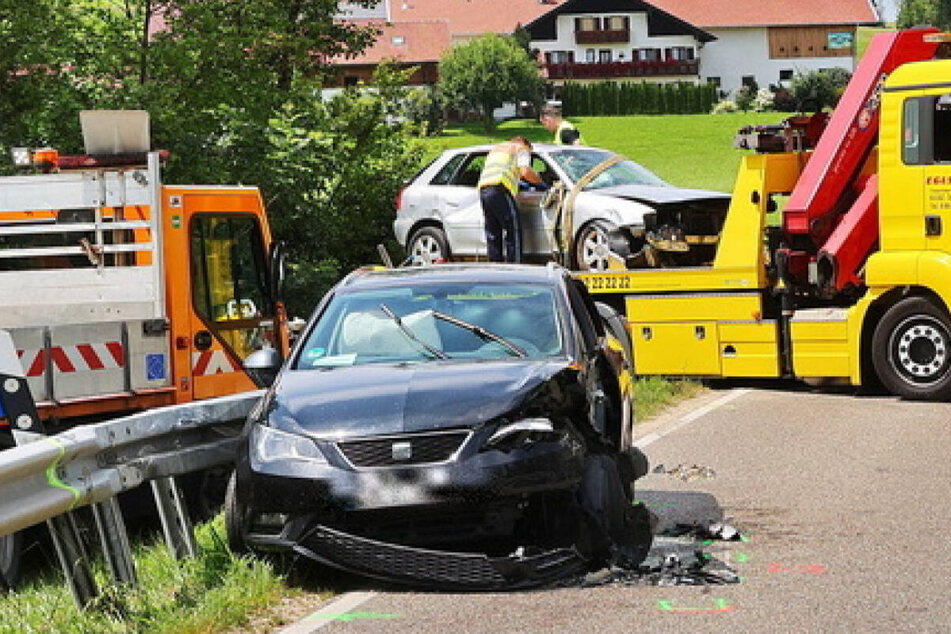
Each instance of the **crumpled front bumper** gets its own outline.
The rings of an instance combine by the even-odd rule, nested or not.
[[[295,552],[325,565],[351,572],[388,581],[441,590],[484,591],[515,590],[541,586],[585,570],[589,562],[574,548],[558,548],[530,554],[518,553],[503,557],[491,557],[485,554],[434,550],[387,543],[349,534],[319,524],[312,527],[297,542],[282,542],[280,538],[248,539],[252,545],[289,548]]]

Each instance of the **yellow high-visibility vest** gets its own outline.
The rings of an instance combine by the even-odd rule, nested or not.
[[[503,143],[494,146],[487,156],[478,183],[478,188],[501,184],[514,196],[518,194],[519,169],[517,164],[518,146],[511,143]]]

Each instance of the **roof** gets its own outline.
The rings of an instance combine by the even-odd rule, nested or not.
[[[556,19],[558,15],[571,14],[582,15],[592,13],[603,13],[607,12],[630,13],[638,12],[647,14],[649,36],[684,35],[691,35],[701,42],[714,41],[716,37],[699,28],[671,8],[663,8],[659,2],[648,3],[642,0],[568,0],[540,16],[526,26],[533,40],[556,40]],[[680,0],[665,0],[670,4],[676,4]]]
[[[739,2],[735,0],[652,0],[653,4],[691,23],[703,28],[753,26],[849,25],[878,23],[880,19],[869,0],[763,0],[754,4]]]
[[[374,44],[360,55],[353,58],[338,58],[333,62],[338,65],[354,65],[377,64],[385,60],[395,60],[412,63],[436,62],[451,45],[448,21],[444,20],[402,22],[393,24],[378,24],[382,32],[377,38]]]
[[[410,21],[442,19],[449,21],[449,30],[452,37],[480,35],[489,32],[508,34],[512,33],[518,24],[525,25],[558,5],[561,0],[505,0],[503,4],[496,0],[390,0],[390,20],[394,23]]]

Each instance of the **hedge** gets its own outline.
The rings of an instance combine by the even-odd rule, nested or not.
[[[565,82],[562,95],[562,108],[565,115],[574,116],[647,114],[686,114],[709,113],[718,98],[716,86],[710,83],[696,84],[684,82],[662,84],[643,82],[603,82],[584,84]]]

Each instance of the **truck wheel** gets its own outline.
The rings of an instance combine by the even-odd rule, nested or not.
[[[232,472],[226,488],[224,505],[225,525],[228,545],[233,553],[245,553],[249,552],[245,539],[247,528],[247,509],[245,505],[239,502],[236,490],[236,473]]]
[[[945,400],[951,397],[951,322],[945,312],[928,299],[920,297],[911,297],[898,302],[886,312],[876,327],[872,343],[872,359],[875,370],[883,384],[891,393],[907,399],[924,400]]]
[[[0,537],[0,594],[3,589],[14,589],[19,581],[20,573],[20,566],[22,554],[22,534],[18,532],[6,536]]]
[[[430,226],[424,226],[414,232],[407,244],[407,252],[413,259],[413,264],[428,265],[440,262],[450,262],[450,253],[447,239],[445,233],[441,228]]]

